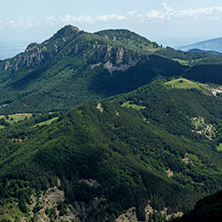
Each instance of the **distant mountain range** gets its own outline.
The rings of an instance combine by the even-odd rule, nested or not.
[[[198,49],[206,51],[212,51],[222,53],[222,37],[218,38],[217,38],[204,41],[198,42],[194,44],[189,45],[177,48],[183,51],[188,51],[192,49]]]
[[[195,48],[188,51],[189,52],[198,52],[209,53],[217,55],[222,55],[222,53],[214,51],[205,51],[207,50],[195,49]]]

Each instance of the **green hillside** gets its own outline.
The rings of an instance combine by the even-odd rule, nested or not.
[[[209,193],[215,192],[222,188],[221,171],[221,152],[217,151],[216,146],[220,142],[221,128],[221,99],[196,88],[177,88],[170,86],[171,82],[158,81],[118,98],[118,103],[114,101],[100,103],[96,101],[90,102],[75,108],[50,124],[34,127],[33,117],[26,121],[31,123],[19,127],[19,134],[15,129],[16,125],[11,125],[1,132],[1,154],[0,165],[1,171],[0,188],[1,196],[0,219],[12,219],[24,217],[34,220],[38,218],[47,218],[52,220],[69,218],[78,221],[113,221],[130,208],[136,206],[135,213],[139,221],[144,221],[146,217],[154,217],[159,220],[173,213],[186,212],[192,208],[197,200]],[[56,195],[60,194],[61,198],[52,204],[50,198],[50,189],[56,185],[59,189],[53,188]],[[212,138],[205,132],[205,128],[211,128]],[[159,214],[164,208],[168,209],[166,214]],[[154,213],[146,209],[148,205],[152,207]],[[6,206],[8,206],[8,214],[4,214]],[[80,206],[85,206],[83,211],[78,210]],[[215,128],[215,134],[212,133]]]
[[[188,137],[193,136],[192,130],[195,130],[195,124],[191,121],[196,118],[203,118],[206,125],[214,124],[219,123],[222,117],[222,102],[221,98],[213,95],[209,86],[185,80],[180,80],[178,81],[174,80],[167,82],[161,81],[152,83],[147,86],[142,87],[135,91],[125,95],[120,100],[121,104],[128,102],[130,104],[134,104],[138,106],[147,107],[141,111],[145,118],[152,123],[168,131],[173,134],[180,135],[187,135]]]
[[[215,222],[219,222],[221,221],[222,213],[222,192],[220,191],[215,194],[211,195],[210,195],[199,201],[198,201],[193,210],[186,214],[180,219],[173,220],[176,222],[199,222],[203,221],[210,222],[214,221]]]
[[[160,50],[156,50],[155,54],[160,55],[178,62],[183,65],[190,66],[202,65],[215,64],[222,64],[222,56],[209,53],[205,52],[185,52],[168,47],[165,48]]]
[[[142,54],[148,55],[153,53],[178,62],[183,65],[190,66],[205,64],[222,64],[222,56],[220,56],[205,52],[185,52],[168,47],[165,48],[159,45],[155,42],[152,42],[141,36],[135,33],[128,30],[121,29],[119,30],[106,30],[94,33],[100,36],[102,36],[115,42],[123,44],[124,46]]]
[[[148,54],[156,51],[161,49],[163,48],[156,43],[157,42],[152,42],[145,38],[135,33],[128,30],[120,29],[116,30],[106,30],[98,32],[95,33],[95,34],[109,39],[115,42],[120,43],[131,49],[141,53]]]
[[[84,103],[94,99],[101,99],[120,94],[129,92],[149,83],[157,79],[182,76],[189,79],[208,82],[218,83],[220,67],[222,60],[222,56],[198,52],[197,53],[177,51],[169,47],[164,48],[131,31],[125,30],[107,30],[98,32],[94,34],[81,31],[76,27],[70,25],[64,27],[47,40],[40,44],[32,43],[27,47],[24,53],[21,53],[13,58],[0,61],[0,114],[40,111],[67,111],[73,107]]]
[[[146,56],[128,45],[94,34],[79,31],[76,27],[66,26],[55,34],[53,37],[40,44],[31,44],[25,52],[9,60],[1,61],[1,67],[0,90],[1,88],[0,102],[1,106],[0,113],[21,112],[64,110],[70,109],[76,105],[81,104],[90,100],[103,98],[121,93],[129,92],[158,78],[169,76],[179,75],[184,72],[185,67],[171,60],[155,55]],[[123,36],[124,40],[128,38]]]
[[[218,65],[201,65],[195,66],[191,68],[185,73],[184,77],[192,80],[197,81],[204,83],[212,83],[220,85],[222,84],[222,74],[221,76],[222,69],[222,65],[220,64],[216,64]]]
[[[133,32],[126,30],[105,30],[93,34],[81,31],[75,26],[65,26],[49,39],[40,44],[31,43],[24,52],[10,59],[0,61],[0,213],[0,221],[74,221],[78,222],[145,221],[160,221],[169,220],[190,211],[198,200],[208,195],[222,190],[222,151],[222,87],[221,72],[222,56],[201,52],[184,52],[162,47]],[[199,201],[194,209],[201,212],[206,206]],[[213,207],[215,198],[218,195],[212,197]]]

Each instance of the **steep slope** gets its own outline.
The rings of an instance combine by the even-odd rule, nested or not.
[[[189,69],[185,72],[184,77],[192,80],[197,81],[204,83],[212,83],[220,85],[222,84],[222,74],[221,76],[222,70],[222,65],[220,64],[214,65],[201,65],[195,66]]]
[[[97,35],[107,38],[111,40],[122,44],[126,46],[131,49],[141,53],[148,54],[157,50],[163,49],[155,42],[152,42],[145,38],[135,33],[128,30],[120,29],[118,30],[106,30],[94,33]]]
[[[172,48],[168,47],[164,48],[166,49],[157,50],[155,53],[155,54],[160,55],[178,62],[184,65],[191,66],[210,64],[222,64],[222,56],[213,54],[206,52],[184,52],[180,50],[176,50]]]
[[[27,72],[31,70],[37,66],[44,64],[53,59],[57,53],[63,49],[68,43],[80,33],[80,30],[76,27],[72,26],[68,25],[70,26],[66,26],[57,32],[54,36],[40,44],[34,43],[29,44],[26,49],[24,53],[21,53],[11,59],[7,59],[3,61],[1,61],[1,67],[0,65],[1,73],[5,76],[4,81],[6,80],[7,76],[8,75],[12,73],[14,73],[14,74],[18,71],[25,70],[25,72]],[[21,76],[13,75],[13,81],[14,79],[15,78],[21,78]],[[8,76],[9,78],[12,76]]]
[[[143,53],[139,53],[131,47],[95,34],[80,32],[77,28],[70,26],[66,26],[51,38],[39,45],[33,44],[28,47],[26,52],[10,60],[3,61],[1,74],[2,78],[0,101],[2,105],[0,112],[2,113],[20,111],[31,111],[35,110],[39,111],[43,110],[68,109],[78,104],[97,98],[102,98],[130,91],[150,82],[154,79],[166,76],[179,75],[184,72],[185,67],[175,62],[159,56],[153,55],[148,56]]]
[[[196,134],[191,133],[195,128],[193,118],[204,118],[205,124],[214,124],[222,119],[222,102],[221,97],[213,96],[214,89],[210,86],[193,82],[183,78],[181,78],[166,82],[162,81],[152,83],[126,95],[120,98],[120,103],[128,107],[135,105],[141,107],[145,107],[141,111],[146,119],[153,124],[166,130],[172,134],[181,135],[191,138]]]
[[[11,59],[0,61],[0,113],[3,114],[14,112],[23,112],[63,110],[68,110],[77,105],[95,99],[100,99],[128,92],[151,82],[156,79],[167,78],[174,76],[185,76],[192,79],[189,73],[196,70],[196,64],[210,64],[210,71],[214,72],[214,68],[219,64],[222,64],[222,56],[214,55],[207,53],[186,53],[181,51],[177,51],[168,47],[165,49],[150,41],[134,33],[127,30],[111,30],[101,31],[94,34],[81,31],[77,28],[72,26],[65,26],[52,37],[40,44],[30,44],[27,48],[25,52],[18,55]],[[218,64],[214,66],[211,64]]]
[[[197,203],[192,211],[186,214],[180,219],[173,220],[176,222],[176,221],[181,222],[201,222],[203,221],[208,222],[212,222],[212,221],[216,222],[220,222],[222,217],[222,191],[219,191],[218,193],[211,195],[210,195],[199,201]]]
[[[205,51],[185,52],[168,47],[164,48],[160,46],[156,43],[152,42],[141,36],[135,33],[128,30],[103,30],[105,31],[96,32],[95,34],[99,35],[114,41],[120,43],[129,48],[142,54],[148,55],[153,53],[159,55],[163,56],[169,59],[179,62],[184,65],[188,65],[191,66],[201,64],[221,64],[222,62],[222,57],[217,56],[221,54],[213,53],[211,54]]]
[[[122,106],[113,101],[101,103],[94,101],[75,108],[48,126],[33,128],[24,131],[18,138],[19,143],[13,143],[13,131],[2,132],[1,143],[1,157],[0,161],[1,177],[0,189],[2,200],[6,207],[11,200],[11,209],[20,208],[20,214],[27,218],[44,218],[71,219],[79,221],[103,221],[107,220],[112,221],[129,208],[136,207],[135,213],[139,221],[143,221],[153,213],[157,212],[158,218],[165,216],[159,213],[167,208],[163,214],[169,214],[180,212],[185,212],[193,207],[195,202],[208,193],[215,192],[222,187],[221,174],[221,154],[215,149],[221,133],[220,123],[221,115],[221,98],[206,94],[206,90],[172,88],[176,83],[169,82],[167,86],[164,82],[156,82],[124,96],[121,100]],[[217,130],[216,138],[210,139],[193,126],[191,117],[203,117],[205,125],[201,121],[201,126],[212,124]],[[52,205],[50,197],[53,192],[59,197]],[[8,218],[2,207],[0,219]],[[203,105],[207,99],[211,101],[208,106]],[[167,100],[160,98],[166,96]],[[11,219],[16,217],[11,214]],[[157,106],[155,110],[154,102]],[[59,191],[54,186],[59,187]],[[42,193],[45,189],[46,193]]]

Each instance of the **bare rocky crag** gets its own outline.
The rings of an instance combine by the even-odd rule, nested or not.
[[[61,216],[58,207],[59,202],[64,202],[65,198],[64,192],[56,187],[50,188],[38,198],[33,196],[31,197],[32,203],[29,207],[31,209],[30,214],[36,222],[52,221],[70,221],[70,222],[74,221],[78,222],[85,221],[86,217],[90,210],[94,209],[98,209],[100,202],[106,200],[104,199],[95,198],[90,205],[86,204],[82,202],[75,201],[75,202],[72,206],[71,204],[67,205],[67,212]],[[139,222],[136,215],[136,207],[132,207],[127,210],[116,219],[116,222]],[[164,208],[160,213],[164,219],[165,218],[168,221],[173,218],[178,217],[183,215],[183,212],[169,213],[167,208]],[[145,209],[146,217],[146,222],[152,221],[152,215],[158,212],[151,206],[149,201]],[[94,180],[85,180],[86,179],[78,181],[83,182],[91,186],[101,186],[98,182]],[[43,207],[37,212],[33,214],[33,210],[37,204]],[[29,219],[24,217],[21,221],[29,221]],[[49,212],[54,212],[53,214],[47,213]]]
[[[60,203],[64,203],[65,195],[64,191],[60,189],[56,186],[49,188],[46,192],[42,192],[40,196],[36,196],[32,195],[31,199],[31,203],[28,207],[30,210],[29,214],[36,222],[55,221],[74,221],[79,222],[84,221],[86,217],[90,210],[94,209],[98,209],[101,201],[105,200],[101,198],[95,198],[90,205],[82,202],[76,201],[72,204],[66,205],[66,213],[61,215],[60,210],[59,212],[58,206]],[[85,183],[90,186],[95,187],[101,186],[96,180],[88,179],[79,180],[79,183]],[[30,221],[28,217],[23,217],[21,221]],[[58,178],[58,186],[61,182]]]
[[[141,60],[141,58],[137,53],[137,56],[133,55],[134,54],[130,51],[120,46],[116,47],[117,46],[107,45],[105,51],[105,53],[102,60],[98,60],[96,55],[94,55],[92,61],[93,59],[94,63],[91,63],[89,67],[94,68],[101,65],[102,63],[104,66],[104,68],[108,69],[109,73],[111,74],[115,71],[125,71],[131,67],[135,66],[137,63],[137,62]],[[97,48],[101,47],[105,47],[97,45]]]
[[[40,44],[36,43],[32,43],[28,45],[24,53],[21,53],[11,59],[8,59],[4,60],[3,66],[0,68],[6,71],[10,70],[14,72],[22,68],[32,68],[48,61],[55,57],[58,52],[69,42],[69,40],[73,39],[80,31],[77,27],[71,26],[65,26],[64,28],[60,30],[52,37],[44,42]]]
[[[30,43],[27,47],[24,53],[21,53],[11,59],[4,60],[0,68],[5,71],[15,72],[23,68],[32,69],[53,59],[61,50],[81,32],[77,27],[71,26],[66,26],[60,30],[52,37],[44,42],[40,44],[36,43]],[[104,63],[104,68],[108,69],[111,75],[112,72],[117,70],[121,71],[125,71],[129,68],[134,66],[142,59],[138,54],[136,55],[132,51],[128,50],[121,46],[115,46],[111,44],[106,44],[95,41],[91,49],[89,48],[88,52],[83,54],[83,58],[87,59],[91,56],[90,61],[91,59],[90,65],[91,69]],[[82,46],[76,44],[70,48],[72,56],[81,53],[80,51]]]
[[[139,222],[136,215],[136,209],[134,206],[126,211],[116,219],[116,222]],[[183,212],[169,213],[167,212],[168,210],[165,206],[164,210],[160,211],[160,213],[165,220],[163,221],[168,221],[172,219],[173,218],[177,217],[181,217],[183,214]],[[145,215],[146,217],[145,222],[153,221],[152,219],[152,215],[158,212],[150,205],[150,201],[145,208]]]

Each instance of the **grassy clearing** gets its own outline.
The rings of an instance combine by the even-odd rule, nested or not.
[[[58,117],[55,117],[55,118],[42,122],[35,125],[34,127],[46,125],[49,125],[54,121],[58,119]]]
[[[188,67],[189,63],[187,60],[178,59],[174,58],[176,59],[172,59],[177,62],[178,62],[182,65],[187,65]]]
[[[190,60],[186,60],[175,58],[173,60],[180,63],[181,65],[185,65],[188,66],[193,65],[200,61],[205,60],[203,58]]]
[[[218,152],[222,152],[222,143],[220,143],[218,147],[217,145],[217,150]]]
[[[179,79],[175,79],[171,81],[164,83],[167,85],[173,87],[171,88],[187,89],[195,88],[200,90],[209,92],[209,89],[207,85],[205,84],[203,84],[196,82],[191,81],[184,78],[177,78]]]
[[[32,113],[16,113],[18,114],[6,115],[2,115],[1,114],[0,119],[4,119],[8,122],[13,123],[17,122],[21,120],[25,120],[25,118],[30,119],[32,117]]]
[[[130,107],[137,110],[145,109],[147,107],[145,106],[139,106],[135,104],[130,104],[130,101],[127,102],[123,104],[122,103],[122,107]]]
[[[24,216],[23,214],[18,207],[16,203],[10,203],[5,206],[7,207],[1,207],[0,210],[0,221],[22,221],[22,217]]]

